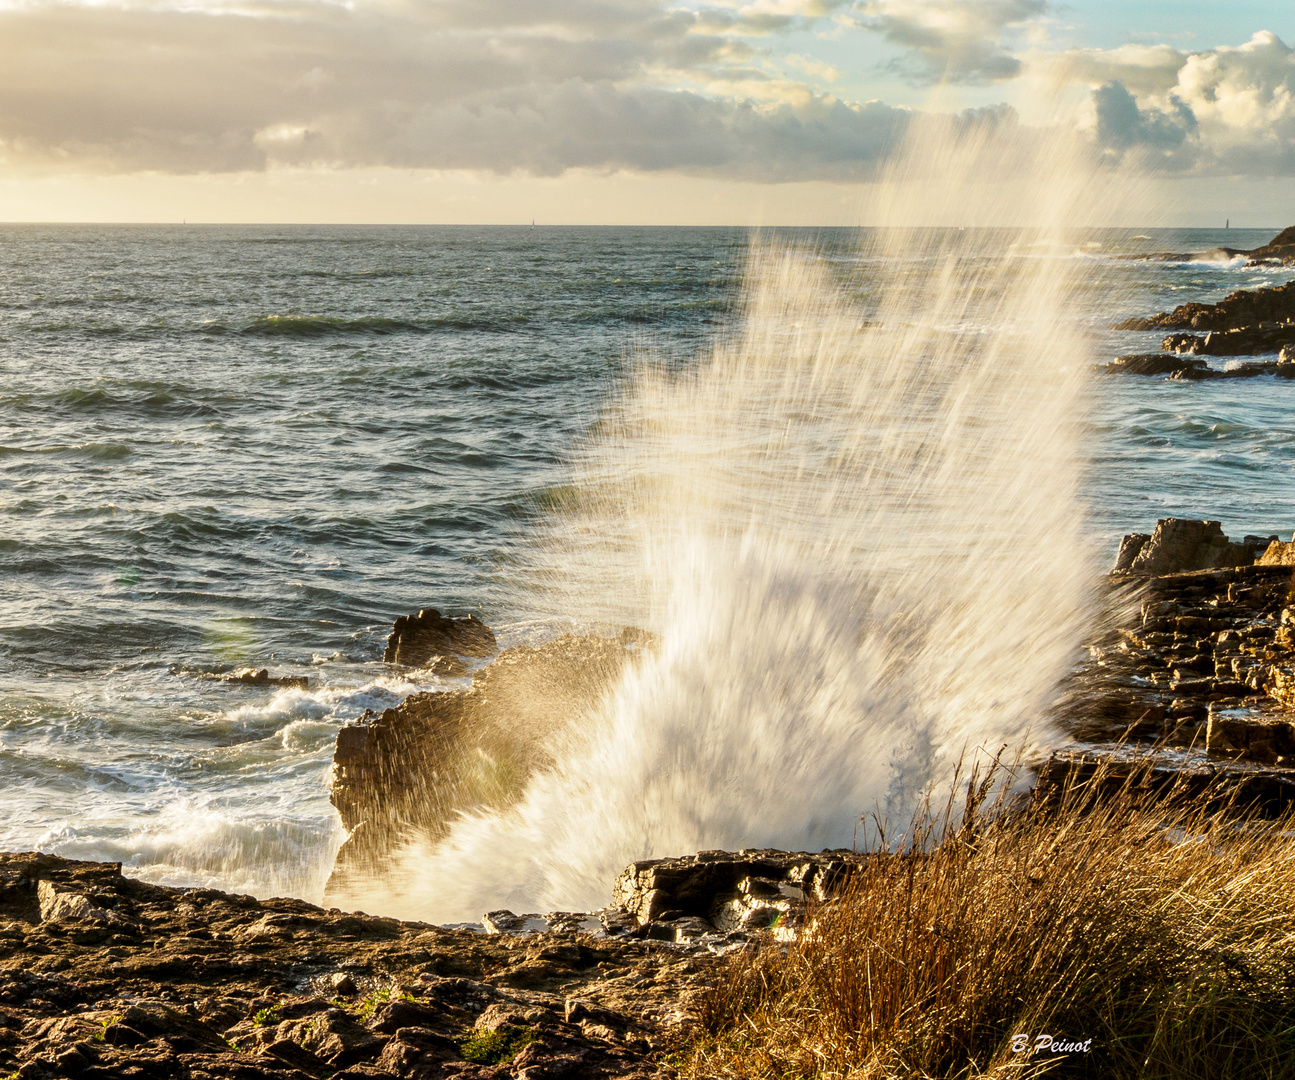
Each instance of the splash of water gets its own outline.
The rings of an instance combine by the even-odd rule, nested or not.
[[[861,814],[905,822],[925,794],[946,792],[964,755],[1056,739],[1045,718],[1051,694],[1081,638],[1095,569],[1080,533],[1078,429],[1088,362],[1085,342],[1066,311],[1072,265],[1050,232],[1017,229],[991,233],[893,228],[873,236],[854,275],[841,276],[812,250],[757,244],[751,254],[740,321],[708,358],[680,374],[648,359],[578,459],[580,501],[554,524],[557,594],[583,615],[649,625],[661,634],[660,650],[627,670],[590,726],[550,734],[553,766],[535,777],[511,809],[464,815],[433,849],[410,849],[399,885],[387,883],[372,907],[423,919],[467,919],[500,905],[520,910],[586,909],[606,903],[614,876],[631,860],[718,848],[817,849],[855,844]],[[995,173],[989,145],[921,147],[923,213],[954,212],[972,184],[997,176],[1000,217],[1057,226],[1072,208],[1079,180],[1059,164],[1011,179]],[[903,220],[912,206],[890,205],[887,220]]]

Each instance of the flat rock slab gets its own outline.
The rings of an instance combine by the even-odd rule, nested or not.
[[[328,909],[291,899],[262,900],[205,889],[170,889],[123,877],[119,865],[78,862],[38,853],[0,854],[0,1075],[32,1080],[50,1077],[156,1077],[162,1080],[418,1078],[665,1078],[673,1072],[661,1062],[691,1022],[690,1003],[719,960],[705,952],[643,939],[553,930],[523,937],[476,933]]]
[[[1157,745],[1157,783],[1181,782],[1193,790],[1221,792],[1277,813],[1295,801],[1295,610],[1292,596],[1291,542],[1248,535],[1239,544],[1228,541],[1214,522],[1176,522],[1161,521],[1154,533],[1126,536],[1115,570],[1107,581],[1105,629],[1088,646],[1088,657],[1072,675],[1061,721],[1083,747],[1061,751],[1041,770],[1041,781],[1052,785],[1077,771],[1085,776],[1103,756],[1119,762],[1128,751],[1144,754]],[[1189,569],[1202,561],[1232,562],[1241,551],[1261,554],[1256,563]]]

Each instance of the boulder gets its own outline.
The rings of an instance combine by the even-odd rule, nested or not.
[[[461,618],[446,617],[432,607],[411,615],[396,619],[383,656],[384,662],[410,667],[421,667],[436,659],[442,660],[453,657],[485,658],[498,651],[494,633],[472,614]]]
[[[1290,566],[1295,567],[1295,541],[1283,542],[1274,537],[1258,560],[1258,565],[1271,566]]]
[[[1217,521],[1169,518],[1159,520],[1153,534],[1129,534],[1122,541],[1114,570],[1148,574],[1163,575],[1214,568],[1251,565],[1273,538],[1246,536],[1241,543],[1230,542]]]
[[[870,856],[850,851],[827,851],[815,854],[758,849],[735,852],[705,851],[686,857],[638,861],[628,866],[613,885],[613,906],[629,914],[656,939],[680,941],[680,932],[693,939],[708,925],[712,932],[750,931],[778,925],[799,915],[808,900],[823,900],[836,893]]]
[[[236,670],[225,677],[227,681],[256,686],[271,686],[291,688],[307,689],[309,684],[308,678],[303,676],[271,676],[268,669],[245,668]]]

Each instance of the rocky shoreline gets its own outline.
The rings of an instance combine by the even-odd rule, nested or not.
[[[396,620],[383,660],[464,681],[445,692],[416,694],[381,714],[367,713],[338,731],[330,796],[348,833],[327,887],[325,905],[151,885],[123,876],[120,864],[79,862],[39,853],[0,854],[0,1079],[9,1080],[152,1078],[159,1080],[600,1080],[613,1077],[665,1080],[693,1037],[701,1000],[725,976],[727,955],[786,940],[807,909],[833,899],[868,865],[886,870],[891,856],[853,852],[707,851],[633,863],[611,885],[612,904],[599,912],[487,912],[476,926],[446,927],[362,913],[366,881],[382,877],[410,836],[435,843],[459,811],[510,805],[532,775],[551,765],[536,734],[584,722],[623,673],[658,647],[653,636],[628,626],[612,637],[570,633],[543,644],[502,649],[484,622],[427,608]],[[1295,543],[1274,535],[1228,538],[1219,522],[1170,518],[1123,540],[1114,568],[1101,584],[1102,619],[1065,686],[1058,719],[1073,741],[1031,768],[1044,794],[1075,780],[1117,785],[1136,771],[1154,784],[1275,816],[1295,806]],[[1121,324],[1127,330],[1168,330],[1160,353],[1118,357],[1105,371],[1189,380],[1295,374],[1294,282]],[[226,677],[253,686],[302,686],[306,680],[248,668]],[[1293,228],[1246,256],[1295,262]],[[1201,357],[1277,354],[1221,371]]]
[[[149,1077],[159,1080],[391,1080],[486,1080],[490,1078],[599,1080],[614,1077],[666,1080],[670,1054],[686,1044],[696,1019],[691,1004],[719,979],[722,956],[795,919],[809,902],[825,900],[846,885],[865,857],[849,852],[802,854],[748,850],[633,863],[616,882],[612,907],[592,915],[487,913],[482,931],[369,916],[282,898],[263,900],[206,889],[159,887],[122,876],[120,864],[83,863],[38,853],[0,854],[0,1071],[19,1080]]]
[[[1163,375],[1176,380],[1236,379],[1269,375],[1295,379],[1295,281],[1279,286],[1233,292],[1215,304],[1188,302],[1169,312],[1124,320],[1113,328],[1128,331],[1174,331],[1161,338],[1161,352],[1121,355],[1099,369],[1109,374]],[[1295,261],[1295,227],[1285,230],[1264,248],[1230,254],[1251,256],[1252,263],[1280,262],[1283,266]],[[1200,357],[1234,357],[1274,355],[1275,359],[1252,361],[1221,369],[1212,367]],[[1164,257],[1189,260],[1190,255]]]
[[[118,865],[76,862],[47,855],[0,854],[0,1074],[28,1080],[57,1077],[181,1080],[282,1080],[411,1077],[664,1077],[663,1058],[689,1024],[688,1001],[717,959],[713,953],[641,939],[549,926],[543,935],[485,934],[325,909],[292,899],[261,900],[204,889],[168,889],[125,878]]]

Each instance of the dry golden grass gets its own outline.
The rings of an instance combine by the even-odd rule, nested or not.
[[[958,820],[928,812],[915,822],[903,854],[874,856],[842,896],[810,913],[797,938],[784,948],[771,944],[732,957],[724,981],[702,999],[701,1031],[681,1063],[689,1076],[748,1078],[1055,1076],[1202,1078],[1295,1076],[1295,842],[1291,820],[1261,822],[1239,815],[1236,807],[1195,808],[1180,796],[1154,793],[1134,779],[1113,794],[1098,795],[1102,780],[1020,805],[982,805],[992,777],[968,784],[967,812]],[[1047,1060],[1012,1051],[1017,1033],[1092,1041],[1090,1051]]]

